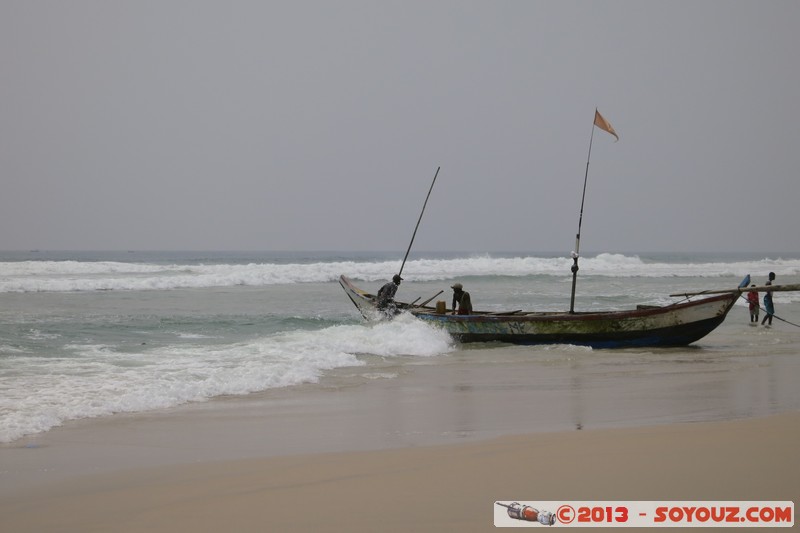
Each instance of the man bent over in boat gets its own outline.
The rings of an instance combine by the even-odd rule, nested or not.
[[[467,315],[472,314],[472,307],[470,294],[463,290],[463,285],[460,283],[456,283],[451,287],[453,290],[452,314]]]
[[[385,312],[395,312],[395,306],[394,297],[399,286],[403,278],[401,278],[399,274],[393,276],[392,281],[385,284],[379,289],[377,296],[377,308]]]

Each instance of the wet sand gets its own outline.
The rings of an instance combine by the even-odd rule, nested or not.
[[[471,443],[369,451],[302,455],[141,468],[76,477],[7,495],[0,502],[0,523],[4,531],[342,531],[489,531],[492,527],[495,500],[549,501],[560,500],[794,500],[800,498],[797,474],[800,469],[800,414],[795,413],[760,419],[726,422],[511,436]]]
[[[638,415],[641,405],[629,405],[584,385],[581,401],[558,405],[519,371],[493,374],[490,366],[454,364],[400,369],[398,378],[373,380],[357,386],[334,375],[322,384],[243,398],[232,398],[144,415],[120,415],[105,419],[80,421],[0,447],[0,531],[157,531],[489,531],[493,525],[494,501],[617,500],[800,500],[800,411],[738,420],[680,423],[680,412],[660,426]],[[598,406],[618,413],[605,419],[594,413]]]

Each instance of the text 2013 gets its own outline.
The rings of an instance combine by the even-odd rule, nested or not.
[[[623,506],[610,506],[578,507],[577,510],[568,505],[563,505],[557,509],[556,515],[559,521],[563,524],[569,524],[576,520],[580,523],[624,523],[628,521],[629,512],[627,507]]]

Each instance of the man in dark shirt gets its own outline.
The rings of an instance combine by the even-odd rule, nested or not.
[[[761,323],[762,325],[766,325],[771,326],[774,313],[773,295],[772,291],[767,291],[763,298],[764,305],[766,313]],[[768,276],[768,280],[765,285],[771,286],[776,277],[774,272],[770,272]]]
[[[460,283],[456,283],[451,287],[453,290],[453,299],[452,306],[453,314],[466,315],[472,314],[472,307],[470,294],[463,290],[463,285]]]
[[[391,282],[388,282],[379,289],[377,296],[377,305],[378,309],[386,311],[387,310],[394,310],[394,297],[399,286],[403,278],[398,275],[394,275]]]

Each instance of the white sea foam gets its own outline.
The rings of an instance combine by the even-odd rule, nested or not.
[[[110,290],[156,290],[242,286],[265,286],[282,284],[335,282],[342,273],[354,279],[369,282],[383,281],[397,270],[397,261],[339,261],[286,264],[282,263],[180,264],[163,265],[139,263],[56,261],[21,261],[17,262],[0,262],[0,293],[17,292],[64,292]],[[800,259],[768,259],[727,262],[664,262],[646,261],[637,256],[606,253],[580,259],[581,275],[619,278],[642,277],[684,277],[699,278],[736,277],[748,274],[765,277],[767,272],[774,271],[780,277],[800,275]],[[476,276],[550,276],[563,277],[569,273],[572,259],[565,257],[496,257],[483,255],[451,259],[423,259],[408,261],[403,274],[405,279],[411,281],[433,281]]]
[[[204,401],[220,395],[242,395],[269,389],[317,382],[326,370],[342,367],[357,367],[365,365],[358,355],[431,357],[452,351],[451,339],[446,334],[410,317],[401,317],[394,321],[372,325],[341,325],[313,331],[303,330],[289,331],[250,341],[223,345],[189,344],[166,346],[132,353],[119,351],[116,347],[99,344],[69,344],[63,346],[63,356],[43,358],[20,356],[0,362],[0,442],[10,442],[25,435],[44,431],[73,419],[99,417],[121,412],[138,412],[171,407],[190,402]]]

